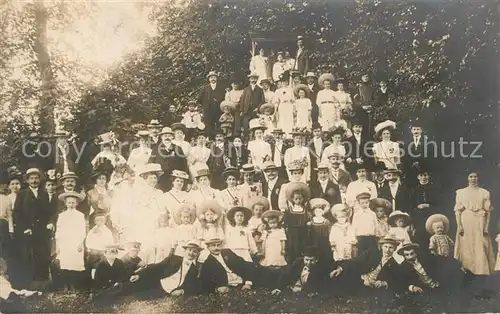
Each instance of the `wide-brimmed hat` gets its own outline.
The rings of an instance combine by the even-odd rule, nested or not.
[[[110,132],[103,133],[98,136],[98,145],[102,145],[106,144],[115,143],[117,140],[114,132],[110,131]]]
[[[384,130],[387,129],[392,130],[396,129],[396,123],[390,120],[386,120],[376,125],[374,129],[376,137],[377,136]]]
[[[301,170],[303,171],[305,169],[305,165],[299,160],[295,160],[291,162],[290,162],[286,167],[288,171]]]
[[[262,214],[261,219],[263,223],[267,223],[268,222],[270,218],[277,218],[278,220],[282,220],[284,215],[283,214],[281,211],[275,210],[268,210]]]
[[[255,205],[262,205],[263,207],[263,211],[266,212],[269,210],[270,206],[269,200],[266,197],[262,196],[254,196],[250,197],[247,203],[249,209],[250,207],[251,211]]]
[[[273,161],[269,160],[267,161],[263,164],[263,168],[262,169],[264,172],[268,170],[277,170],[278,168]]]
[[[317,167],[313,169],[317,171],[322,170],[328,170],[330,169],[330,165],[326,162],[321,162],[316,166]]]
[[[181,220],[182,214],[186,213],[190,215],[190,224],[192,224],[196,219],[196,209],[194,205],[190,203],[182,203],[174,210],[172,214],[172,218],[173,218],[175,223],[178,225],[182,224]]]
[[[152,119],[148,125],[146,126],[149,128],[162,128],[163,126],[164,125],[160,124],[159,120],[155,119]]]
[[[335,77],[330,73],[324,73],[323,75],[322,73],[318,79],[318,85],[321,87],[323,87],[324,81],[328,80],[333,84],[335,80]]]
[[[139,130],[136,134],[135,136],[138,138],[149,137],[151,133],[149,131],[145,130]]]
[[[416,170],[419,175],[421,174],[428,173],[428,174],[432,173],[433,170],[431,166],[426,162],[418,162],[418,166],[415,167]]]
[[[258,78],[259,76],[259,74],[257,72],[253,71],[246,77],[250,78],[254,77]]]
[[[180,178],[186,180],[190,179],[189,178],[189,174],[181,170],[173,170],[170,175],[171,177]]]
[[[171,126],[172,131],[175,132],[176,130],[180,130],[184,132],[185,133],[186,133],[186,129],[187,129],[185,124],[177,122],[178,123],[173,123]]]
[[[419,244],[415,243],[407,242],[408,243],[404,243],[397,251],[397,252],[399,255],[403,255],[403,252],[406,250],[412,249],[417,250],[419,248]]]
[[[240,171],[242,173],[251,173],[255,172],[255,168],[253,164],[247,164],[243,165]]]
[[[285,133],[282,129],[278,128],[277,128],[273,130],[272,133],[273,134],[285,134]]]
[[[392,212],[392,203],[389,201],[383,198],[374,198],[376,199],[371,199],[370,202],[369,208],[373,211],[374,211],[378,208],[382,207],[387,216]]]
[[[328,130],[328,137],[333,137],[333,135],[339,134],[343,139],[346,135],[347,131],[348,130],[341,126],[336,126],[338,127],[333,127]]]
[[[311,77],[317,78],[317,76],[314,72],[310,71],[308,72],[307,72],[305,76],[306,78]]]
[[[289,183],[286,187],[286,199],[291,202],[292,198],[292,197],[295,192],[300,191],[304,197],[305,200],[309,200],[311,196],[311,191],[308,185],[302,182],[291,182],[293,183]]]
[[[206,211],[210,210],[214,212],[218,217],[217,220],[221,219],[223,211],[222,207],[221,206],[217,201],[213,200],[207,200],[200,204],[197,208],[197,213],[198,217],[203,216]]]
[[[310,91],[308,86],[304,84],[298,84],[294,86],[293,91],[296,98],[299,98],[299,92],[300,90],[304,90],[305,92],[305,96],[307,97]]]
[[[288,133],[293,136],[299,135],[297,136],[305,136],[307,131],[302,128],[293,128],[291,132]]]
[[[153,173],[159,175],[157,176],[161,176],[164,173],[162,169],[160,164],[152,163],[148,163],[150,164],[146,164],[141,170],[139,170],[137,174],[140,176],[144,176],[142,175]]]
[[[309,201],[309,206],[312,212],[314,209],[319,207],[323,209],[324,213],[328,211],[330,209],[330,205],[328,201],[322,198],[314,198]]]
[[[372,169],[371,165],[368,162],[364,161],[360,163],[354,163],[352,166],[353,171],[358,172],[356,171],[363,169],[367,171],[365,172],[370,172]]]
[[[380,161],[376,162],[373,168],[374,171],[376,172],[383,171],[387,170],[387,168],[384,162]]]
[[[263,83],[266,83],[270,85],[271,87],[272,85],[272,79],[270,78],[263,78],[263,80],[262,78],[260,82],[262,86]]]
[[[199,245],[198,241],[194,240],[190,240],[189,242],[182,246],[182,248],[187,249],[189,248],[198,250],[199,251],[203,250],[201,249],[203,248]]]
[[[67,179],[71,178],[77,180],[80,178],[73,172],[66,172],[65,174],[64,172],[60,178],[61,183],[62,182]]]
[[[69,191],[71,192],[66,192],[59,195],[58,198],[60,201],[64,201],[65,199],[69,197],[73,197],[77,199],[78,203],[82,202],[83,201],[85,197],[80,193],[73,191]]]
[[[159,135],[168,134],[172,134],[172,135],[174,134],[172,129],[169,127],[163,127],[161,131],[160,130]]]
[[[262,122],[258,119],[253,119],[249,121],[249,128],[250,130],[263,129],[261,130],[267,129],[267,127],[261,123]]]
[[[386,244],[391,244],[395,247],[397,247],[399,243],[396,239],[388,235],[386,235],[386,236],[382,238],[378,241],[379,245]]]
[[[275,107],[273,107],[275,106],[269,103],[265,103],[260,106],[259,111],[262,114],[264,114],[267,109],[271,109],[272,113],[270,114],[274,114]]]
[[[226,106],[227,107],[228,107],[232,113],[236,108],[236,104],[230,101],[227,101],[225,100],[220,103],[220,108],[222,112]]]
[[[237,168],[233,167],[229,167],[225,169],[222,174],[223,177],[226,178],[229,176],[234,176],[232,177],[238,178],[240,176],[240,172]]]
[[[411,221],[410,216],[406,213],[398,210],[394,210],[389,216],[387,221],[390,226],[395,226],[395,222],[398,218],[402,218],[404,220],[405,226],[408,226],[409,225]]]
[[[196,171],[195,178],[198,178],[204,176],[210,176],[210,169],[206,168],[201,168]]]
[[[205,76],[208,78],[212,76],[214,76],[219,77],[219,73],[215,71],[211,71]]]
[[[205,245],[207,245],[207,246],[211,244],[217,243],[221,243],[224,241],[220,238],[210,238],[212,239],[208,239],[204,241]]]
[[[249,208],[241,206],[234,206],[236,207],[232,207],[226,214],[226,216],[229,222],[233,225],[235,224],[234,217],[234,216],[236,213],[237,212],[242,212],[244,215],[244,221],[243,225],[246,225],[251,217],[252,216],[252,212]]]
[[[450,225],[449,219],[445,216],[441,214],[432,214],[427,220],[425,225],[426,229],[430,234],[434,234],[434,232],[432,228],[432,225],[437,222],[442,222],[444,227],[444,231],[445,235],[448,231],[449,229],[449,223]]]
[[[351,217],[352,212],[349,207],[345,204],[341,203],[333,205],[330,209],[330,213],[335,219],[337,215],[342,212],[346,213],[347,217]]]

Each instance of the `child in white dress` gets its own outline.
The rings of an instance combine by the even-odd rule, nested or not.
[[[188,104],[188,111],[187,111],[183,114],[183,118],[180,122],[185,125],[187,130],[186,131],[186,135],[188,142],[189,140],[189,143],[195,134],[197,129],[201,124],[202,126],[202,118],[201,113],[196,110],[197,108],[197,103],[194,101],[190,101]]]
[[[89,231],[87,236],[85,240],[85,244],[87,252],[87,269],[94,271],[99,261],[104,257],[104,253],[106,246],[115,244],[115,240],[113,236],[112,231],[105,225],[107,218],[106,213],[99,213],[95,215],[94,220],[95,226]]]
[[[197,237],[200,242],[204,244],[205,240],[214,239],[224,239],[223,222],[222,207],[214,200],[209,200],[211,201],[206,201],[197,206],[197,211],[199,224],[197,227]],[[206,248],[200,253],[199,260],[202,264],[210,253]]]
[[[356,247],[357,241],[354,228],[350,222],[351,210],[344,204],[336,204],[331,209],[331,213],[336,221],[333,225],[330,232],[329,239],[333,254],[333,258],[335,261],[348,260],[356,256]]]
[[[264,135],[271,135],[275,128],[276,128],[275,123],[275,116],[274,114],[275,110],[274,105],[273,105],[269,103],[263,103],[259,109],[260,114],[259,115],[259,119],[262,120],[263,125],[266,127],[265,132],[264,130]]]
[[[149,261],[144,261],[147,265],[150,264],[158,263],[162,261],[173,253],[174,249],[175,235],[173,228],[169,228],[169,221],[170,219],[168,214],[164,214],[158,218],[158,222],[159,228],[154,231],[154,258],[151,262]]]
[[[252,232],[248,226],[248,222],[252,214],[251,210],[245,207],[232,207],[227,214],[227,219],[229,222],[229,226],[226,226],[225,235],[226,243],[226,247],[232,250],[237,255],[241,257],[248,262],[252,262],[252,257],[250,256],[257,254],[257,249],[256,244],[252,235]]]
[[[173,229],[174,229],[174,254],[178,256],[184,256],[184,246],[191,241],[196,239],[197,235],[196,230],[194,223],[196,218],[196,211],[194,205],[187,203],[183,203],[185,204],[180,205],[177,209],[173,214],[173,218],[176,225]]]
[[[285,258],[286,235],[284,230],[281,225],[282,225],[283,213],[271,209],[262,215],[262,221],[266,228],[262,235],[264,251],[264,258],[261,262],[261,266],[274,267],[282,267],[287,265]]]
[[[289,85],[287,81],[282,81],[282,87],[275,91],[275,95],[277,104],[277,112],[276,114],[277,128],[283,130],[287,134],[291,132],[293,128],[294,124],[294,114],[295,108],[293,90]]]
[[[65,202],[66,210],[59,214],[56,230],[55,237],[57,248],[57,258],[60,262],[61,274],[61,279],[63,282],[65,290],[73,290],[79,287],[82,283],[85,269],[84,256],[84,243],[86,235],[86,222],[83,213],[77,210],[77,205],[83,200],[83,196],[79,193],[75,192],[67,192],[60,195],[59,199]]]
[[[452,239],[447,235],[449,228],[449,221],[447,217],[441,214],[434,214],[429,217],[426,222],[426,228],[429,233],[432,234],[429,241],[429,249],[431,253],[437,255],[445,257],[453,257],[454,247],[454,243]]]
[[[409,230],[410,218],[408,214],[397,210],[390,214],[388,219],[388,223],[390,227],[389,230],[388,235],[399,242],[401,244],[411,242],[408,230]]]
[[[248,225],[251,231],[258,250],[258,255],[262,256],[264,248],[263,247],[263,242],[262,233],[264,232],[265,226],[262,222],[262,214],[270,209],[270,204],[268,199],[263,196],[255,196],[249,199],[247,207],[252,211],[252,216],[249,221]]]
[[[312,105],[311,101],[307,96],[308,87],[304,84],[300,84],[294,87],[295,98],[296,96],[297,98],[295,101],[296,117],[296,121],[294,127],[297,128],[305,128],[310,131],[312,124],[312,120],[311,115]]]

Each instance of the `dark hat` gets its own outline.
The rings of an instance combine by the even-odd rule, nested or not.
[[[240,173],[237,168],[233,167],[229,167],[225,169],[222,174],[223,177],[226,178],[229,176],[233,176],[237,178],[240,176]]]
[[[423,120],[418,118],[416,119],[415,119],[411,121],[410,122],[410,127],[419,127],[423,128],[424,126]]]
[[[272,132],[274,135],[275,133],[278,134],[285,134],[285,133],[282,129],[278,128],[274,129]]]
[[[290,79],[290,71],[288,70],[286,71],[285,71],[279,76],[279,80],[282,81],[286,81],[287,83]]]
[[[186,130],[186,126],[182,123],[173,123],[171,126],[172,131],[180,130],[184,132],[185,134]]]
[[[45,177],[45,181],[56,181],[61,177],[61,173],[59,173],[55,170],[57,169],[49,169],[46,173]]]
[[[417,167],[416,168],[417,173],[419,174],[428,173],[432,173],[432,169],[430,165],[427,163],[423,162],[419,162]]]
[[[217,127],[213,132],[214,138],[217,135],[224,135],[225,137],[225,133],[224,130],[220,129],[222,128]]]
[[[363,162],[359,164],[357,163],[356,162],[353,166],[353,170],[356,171],[360,170],[361,169],[365,169],[368,173],[371,169],[370,170],[370,166],[367,162],[363,161]]]
[[[355,125],[359,125],[363,126],[364,122],[362,120],[359,116],[354,116],[351,120],[351,127]]]
[[[243,77],[243,75],[238,73],[232,73],[230,77],[230,83],[242,84],[244,80]]]
[[[312,125],[311,130],[320,129],[320,130],[322,129],[322,125],[318,122],[316,122],[312,123]]]
[[[381,171],[385,171],[387,168],[384,162],[380,161],[377,161],[375,165],[373,170],[376,172]]]
[[[405,250],[409,250],[412,249],[417,250],[419,248],[419,244],[409,242],[404,244],[397,250],[397,252],[399,255],[403,255],[403,253]]]
[[[233,225],[235,224],[234,217],[234,216],[236,213],[237,212],[242,212],[244,215],[244,225],[246,225],[251,217],[252,216],[252,212],[249,208],[241,206],[235,206],[237,207],[233,207],[227,212],[226,216],[229,222]]]
[[[318,257],[318,250],[317,248],[312,246],[309,246],[305,248],[303,252],[303,256],[312,257]]]
[[[376,199],[371,199],[370,202],[369,208],[373,211],[374,211],[378,208],[383,208],[387,216],[392,212],[392,203],[389,201],[383,198],[374,198]]]

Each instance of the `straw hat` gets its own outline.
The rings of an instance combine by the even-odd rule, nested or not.
[[[293,194],[297,191],[300,191],[304,197],[305,200],[309,200],[311,196],[311,191],[308,185],[302,182],[291,182],[293,183],[289,183],[286,187],[286,199],[291,202]]]
[[[234,216],[236,213],[237,212],[242,212],[244,215],[244,221],[243,225],[246,225],[251,217],[252,216],[252,212],[249,208],[241,206],[234,206],[236,207],[232,207],[226,214],[226,216],[229,222],[233,225],[235,224],[234,217]]]
[[[247,164],[243,165],[240,171],[242,173],[253,173],[255,172],[255,168],[253,164]]]
[[[305,97],[307,97],[310,91],[307,85],[303,84],[296,84],[298,85],[294,86],[293,91],[296,98],[299,98],[299,92],[300,90],[304,90],[305,92]]]
[[[324,81],[329,80],[332,84],[335,80],[335,77],[330,73],[325,73],[321,75],[320,76],[318,80],[318,85],[321,87],[323,87]]]
[[[273,161],[269,160],[265,162],[263,166],[263,169],[262,169],[264,172],[268,170],[274,170],[278,169],[278,168]]]
[[[376,198],[371,200],[370,199],[370,204],[369,206],[372,211],[374,211],[378,208],[382,207],[387,216],[392,212],[392,203],[389,201],[383,198]]]
[[[148,125],[146,126],[149,128],[161,128],[164,126],[158,122],[160,121],[156,119],[152,119]]]
[[[205,241],[204,242],[206,246],[207,244],[207,246],[211,244],[218,243],[222,243],[223,241],[222,239],[218,238],[212,238],[210,239],[209,239]]]
[[[257,72],[253,71],[248,75],[248,78],[252,78],[253,77],[258,78],[259,76],[259,74]]]
[[[300,170],[304,170],[305,167],[303,163],[299,160],[295,160],[291,162],[285,167],[289,170],[288,171]]]
[[[395,247],[394,248],[398,246],[399,242],[391,236],[387,235],[379,240],[379,245],[386,244],[391,244]]]
[[[200,251],[202,250],[201,246],[197,243],[199,242],[195,240],[192,240],[190,241],[181,247],[183,247],[185,249],[191,248]]]
[[[65,172],[67,173],[62,173],[64,174],[60,177],[60,181],[63,182],[67,179],[73,179],[78,180],[79,177],[73,172]]]
[[[305,76],[306,78],[310,77],[317,78],[317,75],[313,72],[307,72]]]
[[[267,127],[263,125],[259,119],[253,119],[249,121],[249,129],[252,130],[260,129],[264,130],[268,128]]]
[[[444,234],[448,233],[449,229],[449,223],[450,225],[449,219],[445,216],[441,214],[432,214],[427,220],[425,225],[426,229],[430,234],[434,234],[434,232],[432,228],[432,225],[437,222],[442,222],[444,227]]]
[[[160,133],[159,131],[159,135],[168,134],[172,134],[172,135],[174,134],[171,128],[169,127],[163,127],[161,131]]]
[[[112,132],[109,132],[103,133],[98,136],[99,140],[98,145],[102,145],[116,142],[117,141],[114,132],[110,131]]]
[[[392,130],[396,129],[396,123],[390,120],[386,120],[386,121],[380,123],[376,125],[374,129],[376,137],[377,136],[379,136],[383,130],[384,130],[388,129],[392,131]]]
[[[240,175],[240,173],[237,168],[233,167],[229,167],[225,169],[222,174],[223,177],[226,178],[229,176],[234,176],[232,177],[238,178]]]
[[[172,131],[175,132],[175,131],[180,130],[185,133],[186,133],[186,129],[187,129],[185,124],[181,123],[173,123],[171,126]]]
[[[396,173],[401,174],[402,172],[402,171],[396,168],[388,168],[390,169],[385,169],[384,172],[384,174],[392,173]]]
[[[190,179],[189,178],[189,176],[186,172],[179,170],[173,170],[171,174],[171,177],[180,178],[186,180]]]
[[[218,73],[215,71],[210,71],[207,75],[206,77],[208,78],[212,76],[216,76],[217,78],[219,77],[219,73]]]
[[[273,107],[275,106],[269,103],[265,103],[260,106],[259,111],[262,114],[264,114],[267,109],[271,109],[271,114],[274,114],[275,107]]]
[[[330,165],[326,162],[320,162],[314,170],[318,171],[321,170],[328,170],[330,169]]]
[[[397,252],[399,255],[403,255],[403,253],[405,250],[409,250],[412,249],[417,250],[419,248],[419,244],[409,242],[404,244],[397,250]]]
[[[190,218],[190,224],[194,223],[196,219],[196,209],[194,205],[189,203],[182,203],[181,205],[177,207],[175,211],[173,213],[172,217],[177,225],[181,225],[182,224],[181,220],[182,216],[182,214],[187,213],[189,214]]]
[[[37,174],[38,174],[38,175],[41,179],[43,176],[42,172],[37,168],[31,168],[27,170],[24,177],[26,181],[27,179],[30,175]]]
[[[266,197],[262,196],[253,196],[247,201],[248,208],[252,210],[255,205],[262,205],[263,207],[263,211],[266,212],[269,210],[270,206],[269,200]]]
[[[314,198],[309,201],[309,206],[312,212],[314,209],[319,207],[323,209],[324,213],[328,211],[330,209],[330,205],[329,202],[322,198]]]
[[[408,226],[410,224],[411,220],[409,215],[408,214],[398,210],[391,212],[387,221],[390,226],[395,226],[395,222],[398,218],[402,218],[404,220],[405,226]]]
[[[159,176],[160,176],[164,173],[162,169],[160,164],[152,163],[148,164],[146,164],[139,172],[138,170],[138,175],[141,176],[152,173],[152,174],[156,174]]]
[[[73,191],[69,191],[71,192],[66,192],[59,195],[59,197],[58,197],[60,201],[64,201],[65,199],[69,197],[73,197],[77,199],[78,203],[82,202],[84,200],[84,196],[80,193]]]
[[[271,218],[277,218],[279,221],[282,220],[284,215],[283,214],[281,211],[273,210],[268,210],[262,214],[261,219],[263,223],[267,223]]]
[[[198,178],[204,176],[210,176],[210,170],[207,168],[201,168],[203,169],[198,169],[196,173],[195,178]]]
[[[224,100],[220,103],[220,107],[221,111],[223,111],[225,107],[229,107],[229,108],[231,112],[235,111],[236,107],[236,104],[232,102]]]

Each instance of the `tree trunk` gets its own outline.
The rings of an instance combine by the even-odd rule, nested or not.
[[[38,61],[38,65],[41,76],[41,96],[38,109],[39,111],[39,118],[41,130],[42,133],[51,134],[55,131],[54,112],[56,100],[55,97],[55,87],[53,71],[52,70],[50,57],[47,46],[47,33],[48,13],[44,5],[43,0],[36,0],[34,5],[35,13],[35,18],[36,36],[33,48],[36,54]]]

